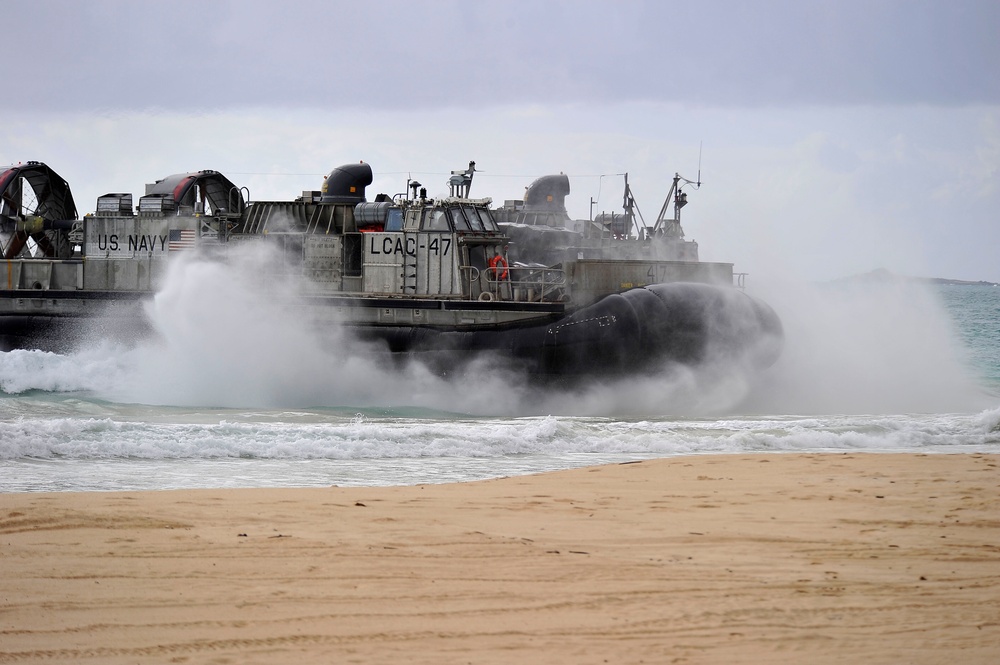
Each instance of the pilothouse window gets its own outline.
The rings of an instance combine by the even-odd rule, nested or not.
[[[444,211],[440,209],[434,209],[425,211],[423,223],[423,230],[432,231],[450,231],[449,223]]]
[[[472,229],[474,231],[482,232],[486,230],[484,227],[477,209],[470,206],[463,206],[463,209],[468,219]]]
[[[468,222],[459,207],[454,207],[449,209],[453,225],[456,231],[470,231],[472,230]]]
[[[493,218],[491,213],[487,208],[477,209],[486,231],[491,232],[499,233],[500,229]]]
[[[394,232],[403,230],[403,220],[402,211],[398,208],[390,208],[385,226],[385,231]]]

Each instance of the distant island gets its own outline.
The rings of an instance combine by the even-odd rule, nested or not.
[[[879,268],[870,272],[834,280],[834,282],[863,282],[886,281],[912,281],[939,285],[962,286],[1000,286],[998,283],[987,281],[974,281],[939,278],[916,277],[897,275],[883,268]]]
[[[922,278],[924,281],[935,284],[966,286],[1000,286],[998,283],[986,281],[970,281],[939,278]]]

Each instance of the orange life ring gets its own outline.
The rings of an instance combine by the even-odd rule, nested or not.
[[[493,272],[494,276],[501,280],[505,280],[509,278],[508,264],[505,258],[501,255],[498,254],[489,259],[489,267]]]

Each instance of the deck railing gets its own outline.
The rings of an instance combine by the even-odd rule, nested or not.
[[[496,269],[490,268],[482,272],[486,288],[482,291],[491,295],[493,299],[517,302],[557,302],[563,299],[566,282],[565,270],[545,267],[517,266],[503,267],[499,265]]]

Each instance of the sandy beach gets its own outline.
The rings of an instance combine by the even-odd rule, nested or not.
[[[684,457],[462,484],[400,487],[27,494],[0,494],[1,663],[753,663],[1000,663],[1000,455],[805,454]]]

